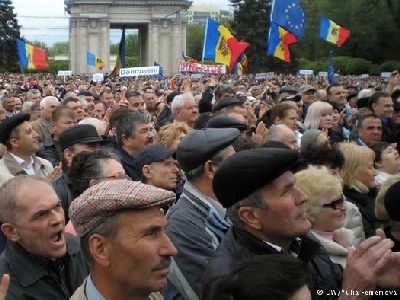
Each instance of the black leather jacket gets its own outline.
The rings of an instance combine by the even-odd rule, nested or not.
[[[88,264],[80,250],[79,239],[66,234],[67,248],[67,253],[64,258],[53,261],[36,257],[29,253],[20,246],[8,241],[6,248],[0,259],[0,277],[4,274],[10,274],[11,279],[6,300],[16,300],[51,299],[66,300],[70,298],[75,290],[82,284],[89,272]],[[61,272],[60,270],[60,264],[64,264]]]
[[[218,277],[228,274],[236,268],[240,263],[257,255],[262,255],[275,254],[279,253],[276,249],[264,242],[255,238],[245,231],[233,226],[222,241],[212,259],[210,260],[203,277],[203,299],[207,299],[206,295],[209,290]],[[324,249],[312,234],[310,233],[293,242],[291,248],[291,252],[297,253],[299,258],[307,263],[311,284],[310,288],[312,293],[313,299],[337,299],[339,296],[328,296],[328,291],[335,290],[337,292],[341,289],[343,270],[339,265],[333,263]],[[324,295],[320,296],[316,294],[317,290],[324,290]]]

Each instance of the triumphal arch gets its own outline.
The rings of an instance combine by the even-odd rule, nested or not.
[[[70,62],[71,70],[76,73],[90,73],[94,71],[86,64],[86,53],[91,52],[101,57],[105,65],[105,71],[110,71],[115,66],[110,66],[110,28],[137,28],[139,32],[139,39],[140,47],[139,60],[140,66],[152,66],[155,60],[164,67],[164,74],[171,74],[176,73],[178,61],[182,56],[182,50],[186,51],[186,38],[187,10],[192,3],[187,0],[66,0],[66,8],[70,14],[70,30],[69,34],[70,48]]]

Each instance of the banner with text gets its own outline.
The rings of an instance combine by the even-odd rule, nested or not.
[[[226,69],[225,65],[206,65],[198,63],[192,63],[183,61],[179,61],[179,72],[201,73],[220,74],[224,74],[226,73]]]
[[[121,77],[138,76],[146,76],[159,75],[159,66],[152,66],[150,67],[139,67],[125,68],[121,68],[119,72],[119,76]]]

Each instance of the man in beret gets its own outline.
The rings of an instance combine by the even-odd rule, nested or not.
[[[338,299],[334,294],[330,296],[326,291],[356,291],[361,294],[361,290],[373,290],[383,268],[394,259],[390,249],[393,245],[392,241],[376,236],[371,238],[364,242],[356,249],[350,250],[344,275],[341,267],[333,263],[320,243],[310,234],[311,224],[306,215],[304,206],[307,201],[305,194],[296,187],[294,176],[291,170],[298,162],[298,153],[288,149],[265,148],[247,150],[237,153],[224,161],[216,173],[213,180],[213,187],[216,197],[223,206],[228,208],[228,214],[233,225],[219,246],[213,257],[210,261],[204,274],[204,292],[208,291],[213,282],[221,276],[228,274],[240,263],[257,255],[264,255],[282,253],[290,253],[307,263],[310,276],[313,299]],[[324,290],[324,295],[317,294],[317,290]],[[398,281],[398,275],[392,277],[393,281]]]
[[[51,178],[54,176],[53,169],[51,163],[34,155],[39,148],[38,135],[32,128],[31,124],[29,122],[29,114],[21,113],[5,119],[0,125],[0,143],[6,145],[7,150],[0,161],[0,186],[13,177],[19,175],[33,175]]]
[[[158,292],[166,286],[168,274],[172,256],[176,255],[177,251],[165,232],[167,222],[162,208],[171,204],[175,199],[175,193],[138,182],[123,180],[102,181],[90,188],[72,202],[69,214],[75,229],[81,238],[81,246],[90,263],[91,273],[73,295],[71,300],[95,299],[162,299]]]
[[[105,143],[105,140],[99,137],[95,127],[93,125],[85,124],[78,124],[65,130],[60,134],[58,139],[62,153],[62,174],[53,182],[53,186],[60,200],[65,213],[65,218],[68,222],[68,208],[72,200],[72,187],[70,186],[70,182],[68,178],[68,170],[72,162],[73,157],[77,154],[83,152],[93,152],[100,149],[101,144]]]
[[[225,218],[225,211],[215,196],[212,189],[212,179],[221,162],[234,153],[232,144],[240,135],[239,129],[227,128],[221,129],[209,128],[204,130],[194,130],[184,137],[177,149],[176,155],[178,162],[185,173],[187,180],[183,188],[182,194],[178,201],[169,211],[167,216],[168,220],[167,233],[178,250],[178,255],[174,258],[168,286],[164,293],[165,299],[201,299],[201,277],[207,263],[230,225]]]
[[[0,188],[0,216],[1,230],[7,239],[7,244],[4,252],[0,258],[0,277],[9,273],[11,280],[7,296],[7,300],[34,299],[69,299],[75,290],[83,282],[89,271],[86,261],[80,250],[79,239],[64,233],[64,214],[60,201],[49,183],[44,178],[24,175],[12,178]]]
[[[158,144],[154,144],[147,147],[136,156],[134,164],[138,174],[141,176],[141,182],[170,191],[176,191],[179,169],[175,157],[175,150],[168,149],[163,146]]]

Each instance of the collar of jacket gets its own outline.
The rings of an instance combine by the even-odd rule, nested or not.
[[[121,147],[118,148],[118,149],[120,153],[120,157],[121,161],[133,167],[134,166],[133,161],[134,163],[134,157],[135,156],[131,155]]]
[[[247,248],[253,253],[257,255],[269,254],[286,253],[286,251],[280,252],[274,247],[268,243],[264,241],[258,239],[246,231],[240,228],[233,226],[232,229],[235,237],[237,241]],[[304,261],[310,261],[316,253],[322,251],[321,245],[317,239],[313,237],[311,233],[307,233],[305,236],[294,238],[289,248],[289,252],[292,253],[299,258]]]
[[[22,175],[26,175],[25,171],[17,162],[8,151],[3,155],[3,159],[6,166],[9,171],[13,176]],[[38,170],[42,170],[45,166],[35,155],[32,155],[33,161],[33,168],[37,174]]]
[[[66,264],[70,259],[69,253],[71,249],[67,249],[67,254],[62,258],[55,261],[45,258],[37,256],[28,252],[21,246],[17,244],[7,240],[7,245],[5,250],[5,254],[7,258],[7,261],[21,285],[24,287],[27,287],[33,284],[49,274],[53,270],[57,270],[56,263],[62,263]]]

